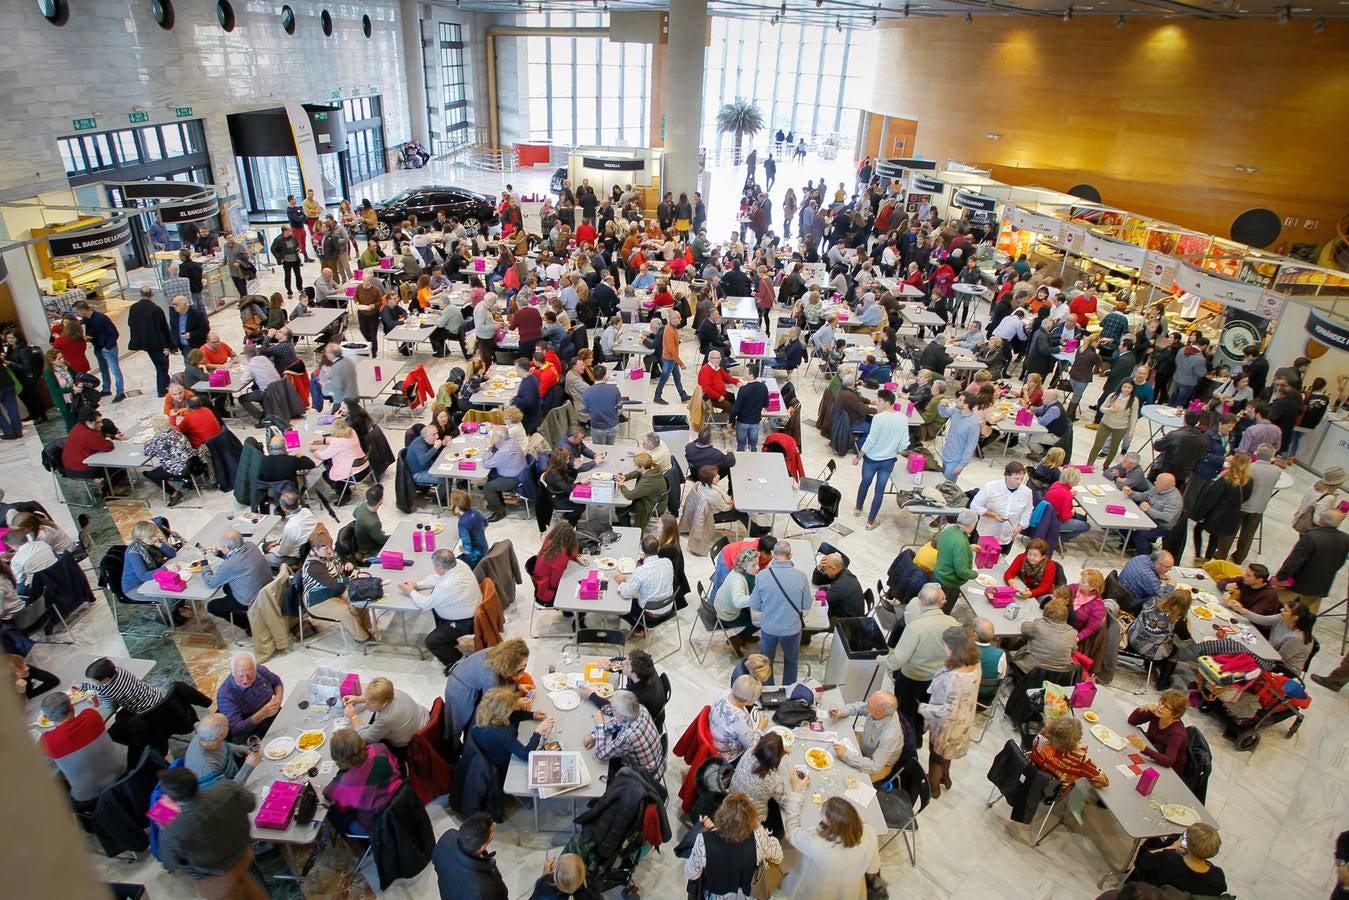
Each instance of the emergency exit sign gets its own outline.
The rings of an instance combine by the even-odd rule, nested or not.
[[[193,108],[189,106],[184,107],[175,107],[175,116],[179,118],[189,118],[193,116]]]
[[[91,117],[87,118],[80,118],[72,120],[73,127],[75,131],[86,130],[91,130],[97,127],[97,122],[95,118]]]
[[[132,124],[137,124],[149,122],[149,112],[132,112],[128,114],[129,122]]]

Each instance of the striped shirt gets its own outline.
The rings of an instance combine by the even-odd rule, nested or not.
[[[602,760],[621,758],[625,764],[641,768],[659,782],[663,776],[666,765],[660,734],[647,710],[640,706],[636,718],[624,720],[606,716],[604,723],[596,725],[594,732],[596,758]]]
[[[1065,788],[1069,787],[1080,778],[1094,779],[1100,777],[1103,773],[1087,755],[1085,747],[1080,747],[1070,753],[1063,753],[1055,748],[1040,734],[1034,740],[1029,760],[1040,769],[1058,777],[1063,783]]]
[[[126,670],[117,668],[115,677],[105,684],[89,684],[99,696],[103,706],[111,711],[123,709],[136,714],[142,714],[158,706],[165,698],[165,692],[149,685]]]

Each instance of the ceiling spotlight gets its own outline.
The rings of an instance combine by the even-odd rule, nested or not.
[[[779,21],[779,17],[775,14],[770,20],[772,25],[776,26]]]
[[[967,12],[965,15],[965,22],[967,25],[972,24],[973,18],[971,13]]]
[[[1126,21],[1124,15],[1119,15],[1115,20],[1114,24],[1115,28],[1119,29],[1125,27]]]
[[[1312,28],[1313,33],[1317,33],[1318,34],[1324,32],[1325,28],[1325,22],[1323,18],[1317,18],[1314,22]]]
[[[1286,7],[1279,9],[1277,16],[1277,22],[1281,25],[1288,23],[1291,18],[1291,8],[1286,6]]]
[[[1254,173],[1259,170],[1256,167],[1239,164],[1235,166],[1236,171],[1249,175]]]
[[[987,140],[996,142],[1001,139],[1002,135],[999,133],[990,132],[985,135]]]
[[[1070,5],[1065,11],[1062,18],[1062,21],[1067,22],[1071,21],[1073,16],[1073,9]]]
[[[903,8],[903,16],[907,19],[910,15],[910,5],[906,2]]]

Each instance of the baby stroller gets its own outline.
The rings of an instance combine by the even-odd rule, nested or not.
[[[1241,751],[1253,751],[1261,741],[1259,731],[1292,718],[1286,737],[1295,735],[1303,721],[1303,712],[1312,702],[1300,680],[1278,672],[1260,671],[1252,678],[1233,681],[1227,671],[1212,662],[1215,657],[1200,657],[1195,686],[1201,697],[1200,710],[1214,713],[1225,722],[1224,735]]]
[[[671,839],[672,833],[664,807],[666,798],[663,788],[642,770],[625,766],[611,776],[604,795],[594,801],[574,820],[582,829],[567,843],[564,853],[576,853],[584,859],[588,883],[595,892],[603,894],[616,887],[622,887],[621,896],[626,900],[640,896],[640,890],[631,878],[648,842],[654,849]]]

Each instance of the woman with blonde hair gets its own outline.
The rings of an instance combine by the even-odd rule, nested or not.
[[[1171,660],[1176,654],[1175,639],[1189,640],[1187,617],[1192,598],[1189,590],[1182,588],[1161,597],[1150,598],[1143,606],[1129,627],[1127,637],[1130,650],[1148,659],[1155,660],[1158,684],[1164,686],[1168,684],[1176,664]]]
[[[788,777],[792,792],[788,795],[784,816],[787,839],[799,855],[799,861],[787,874],[775,896],[798,900],[864,900],[868,895],[867,883],[880,876],[880,865],[877,834],[862,820],[853,804],[843,797],[830,797],[821,805],[819,821],[815,828],[807,829],[800,824],[801,810],[809,778],[792,769]]]
[[[783,860],[781,843],[769,834],[750,799],[741,791],[733,791],[724,798],[712,819],[701,817],[702,830],[695,838],[684,868],[691,896],[698,895],[707,900],[739,900],[753,896],[757,872],[763,865],[776,865]]]
[[[933,799],[940,797],[942,787],[952,787],[949,775],[951,762],[968,752],[981,675],[979,648],[963,627],[953,626],[942,632],[942,640],[947,650],[946,666],[935,675],[931,683],[928,702],[919,704],[918,710],[923,716],[929,731],[929,764],[928,777]]]
[[[526,673],[530,651],[522,639],[514,638],[474,653],[460,660],[448,673],[444,697],[446,713],[448,717],[447,734],[456,742],[472,721],[480,699],[493,688],[508,687],[517,691],[523,679],[533,684]],[[527,699],[522,706],[528,708]]]
[[[773,667],[768,657],[760,653],[753,653],[741,660],[733,670],[730,681],[732,688],[740,676],[748,674],[758,681],[762,685],[771,686],[775,684]]]
[[[345,481],[368,472],[370,465],[357,435],[344,418],[339,416],[332,421],[330,436],[317,439],[311,447],[314,456],[325,463],[323,477],[330,487],[341,495],[346,489]]]
[[[550,857],[545,860],[543,874],[536,882],[530,900],[602,900],[602,894],[587,884],[587,875],[584,861],[581,856],[571,853],[564,853],[555,860]],[[609,225],[613,226],[613,220],[609,220]]]
[[[475,712],[471,735],[480,752],[500,771],[504,772],[509,767],[512,756],[526,762],[530,753],[538,749],[540,744],[555,728],[551,718],[542,718],[527,744],[522,744],[518,737],[519,722],[530,718],[530,714],[519,709],[519,693],[514,688],[502,686],[488,690],[483,696]]]
[[[1250,456],[1239,452],[1228,456],[1227,467],[1212,480],[1202,486],[1189,516],[1194,521],[1194,540],[1198,563],[1211,559],[1227,559],[1240,526],[1243,506],[1251,496],[1253,484],[1250,478]],[[1204,547],[1203,537],[1206,532],[1208,536],[1207,554]]]

